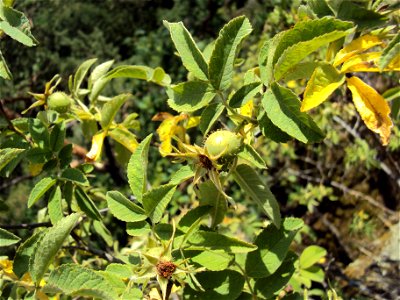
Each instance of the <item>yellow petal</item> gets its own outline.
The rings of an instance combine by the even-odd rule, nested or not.
[[[302,112],[309,110],[319,105],[329,97],[337,88],[343,84],[345,80],[345,76],[343,74],[339,74],[333,66],[329,65],[323,65],[316,68],[307,84],[304,94],[304,96],[301,107]]]
[[[90,150],[89,153],[86,154],[86,159],[89,161],[97,161],[101,155],[102,149],[103,144],[105,136],[106,136],[106,132],[102,131],[94,135],[92,139],[92,145]]]
[[[374,89],[355,76],[346,79],[348,87],[353,95],[353,101],[356,108],[367,127],[374,132],[379,134],[383,145],[387,145],[389,141],[391,130],[393,124],[389,116],[390,112],[390,108],[386,100]]]
[[[366,50],[378,45],[382,44],[381,40],[376,36],[367,34],[367,35],[362,36],[354,40],[347,45],[336,54],[333,65],[337,66],[344,62],[353,56]]]
[[[341,73],[356,72],[382,72],[378,66],[378,62],[381,56],[381,52],[370,52],[368,53],[361,54],[353,57],[349,60],[344,63],[341,70]],[[390,63],[383,71],[400,71],[400,54],[393,59]]]

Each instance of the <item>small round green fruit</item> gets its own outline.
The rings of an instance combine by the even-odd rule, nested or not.
[[[207,153],[213,158],[225,158],[233,156],[237,153],[242,145],[242,138],[234,133],[230,131],[226,130],[219,130],[209,135],[205,142],[205,148]]]
[[[70,108],[72,103],[72,99],[69,96],[62,92],[55,92],[48,97],[47,102],[48,108],[55,111],[59,113],[64,113],[68,112]]]

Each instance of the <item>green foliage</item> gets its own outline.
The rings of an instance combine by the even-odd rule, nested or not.
[[[301,219],[288,216],[296,211],[292,206],[305,205],[312,214],[325,198],[337,199],[332,187],[347,188],[333,179],[325,181],[325,176],[338,176],[334,167],[329,173],[324,171],[324,161],[332,158],[335,150],[341,154],[347,169],[363,160],[369,163],[369,167],[380,168],[382,164],[376,163],[377,151],[358,138],[352,147],[343,148],[340,144],[340,132],[331,126],[332,119],[356,136],[353,129],[338,117],[357,116],[353,106],[335,102],[310,114],[304,111],[318,106],[336,92],[341,95],[343,83],[353,87],[338,64],[360,59],[360,67],[373,68],[362,60],[368,49],[346,52],[355,43],[350,34],[360,35],[387,20],[375,8],[344,1],[309,1],[297,17],[276,7],[270,14],[272,24],[278,24],[281,13],[290,25],[299,20],[291,29],[280,31],[273,37],[263,36],[254,27],[255,37],[249,37],[253,29],[247,16],[236,17],[224,25],[214,41],[195,39],[182,23],[164,21],[187,75],[170,68],[171,77],[162,67],[129,58],[122,65],[113,66],[118,57],[85,60],[69,77],[67,91],[60,75],[56,75],[44,85],[43,93],[29,93],[36,100],[28,107],[20,108],[27,117],[12,119],[0,102],[4,122],[0,123],[0,170],[4,175],[25,174],[36,182],[22,202],[27,204],[29,217],[38,221],[20,228],[52,227],[36,231],[29,237],[0,229],[0,244],[15,252],[14,245],[22,240],[13,259],[10,254],[0,263],[6,297],[31,297],[33,289],[36,297],[92,297],[102,299],[169,298],[173,292],[183,299],[269,299],[279,297],[290,287],[294,291],[283,298],[295,298],[302,294],[323,294],[313,283],[324,283],[325,275],[321,264],[328,252],[323,247],[302,245],[300,230],[312,235]],[[361,92],[356,107],[368,128],[384,137],[387,144],[390,134],[391,123],[386,102],[368,83],[362,83],[374,91],[373,108],[369,96]],[[0,2],[0,34],[5,34],[28,46],[33,46],[35,42],[28,29],[12,22],[7,13],[23,20],[24,15]],[[398,35],[376,58],[382,71],[395,71],[392,65]],[[168,31],[164,30],[163,38],[144,34],[145,41],[153,39],[162,47]],[[3,59],[0,63],[0,76],[10,79],[10,74]],[[375,32],[378,47],[392,35]],[[398,94],[395,89],[384,96],[394,104]],[[320,173],[313,178],[307,165],[313,163]],[[384,116],[388,130],[383,135],[379,121]],[[152,120],[161,122],[156,131],[149,116],[156,113]],[[61,94],[66,103],[52,103]],[[303,144],[323,142],[312,149]],[[92,7],[90,1],[81,7],[85,10]],[[363,103],[370,111],[359,110]],[[348,43],[341,51],[338,58],[345,37]],[[167,112],[168,106],[176,112]]]

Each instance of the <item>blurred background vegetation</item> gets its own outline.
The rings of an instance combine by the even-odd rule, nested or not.
[[[371,299],[389,299],[399,291],[398,246],[390,247],[395,240],[389,232],[398,232],[400,197],[400,117],[392,115],[394,126],[389,147],[382,147],[377,137],[366,128],[349,100],[348,91],[341,90],[327,103],[315,110],[315,120],[328,135],[322,144],[306,145],[295,141],[280,144],[261,138],[256,142],[269,168],[264,174],[279,202],[284,215],[302,217],[308,225],[302,234],[299,248],[315,243],[327,248],[329,255],[324,265],[329,283],[339,289],[344,298]],[[26,13],[33,21],[32,32],[40,44],[36,47],[27,48],[10,39],[1,40],[1,48],[14,76],[13,82],[0,81],[0,96],[9,112],[16,118],[34,100],[26,92],[42,92],[44,83],[58,73],[64,79],[59,89],[67,89],[67,78],[85,59],[97,57],[99,62],[114,59],[117,64],[144,64],[153,67],[161,66],[170,75],[174,83],[184,80],[186,73],[174,51],[167,29],[162,26],[162,20],[183,21],[195,37],[201,49],[214,39],[220,28],[233,17],[245,14],[251,20],[254,30],[241,55],[247,62],[239,67],[245,71],[256,63],[258,50],[262,41],[291,26],[298,20],[297,10],[304,1],[300,0],[155,0],[151,1],[139,0],[17,0],[15,8]],[[113,81],[106,92],[112,95],[127,91],[133,94],[133,100],[123,107],[125,113],[139,113],[140,129],[137,134],[141,139],[156,129],[159,123],[149,121],[157,112],[170,111],[166,103],[167,97],[162,88],[141,82],[121,79]],[[33,184],[27,174],[32,171],[19,167],[12,178],[0,178],[0,224],[31,222],[37,217],[35,211],[26,209],[26,201]],[[236,226],[233,231],[249,236],[262,221],[255,206],[244,200],[239,202],[239,209],[225,220],[225,226]],[[92,185],[107,190],[119,184],[121,191],[128,190],[125,180],[125,166],[128,155],[121,150],[115,161],[107,161],[115,165],[111,174],[105,172],[91,179]],[[160,158],[155,147],[150,161],[152,182],[165,182],[177,167]],[[399,85],[399,76],[393,73],[383,74],[376,73],[362,78],[382,93]],[[71,141],[89,150],[91,141],[71,125],[68,133]],[[187,195],[178,195],[170,208],[172,214],[190,204]],[[127,243],[123,228],[116,221],[110,229],[123,245]],[[293,87],[300,95],[304,89],[304,82],[293,82]],[[231,193],[236,193],[235,200],[244,198],[233,186]],[[390,22],[397,25],[398,13]],[[30,233],[21,231],[19,237]]]

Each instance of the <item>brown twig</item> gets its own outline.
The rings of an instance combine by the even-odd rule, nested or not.
[[[40,227],[50,227],[52,226],[51,222],[41,222],[39,223],[26,223],[9,225],[5,224],[0,224],[0,228],[8,230],[26,229],[31,230]]]

